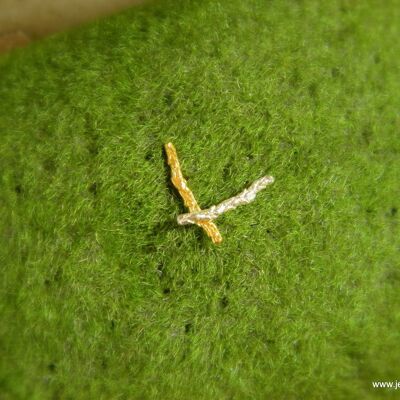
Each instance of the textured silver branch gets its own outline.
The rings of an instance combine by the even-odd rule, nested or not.
[[[236,208],[241,205],[247,204],[251,202],[255,199],[257,193],[268,185],[274,182],[274,178],[271,176],[265,176],[253,182],[251,186],[235,196],[207,209],[196,212],[182,214],[177,217],[178,224],[182,225],[193,224],[199,221],[207,221],[215,219],[223,213]]]

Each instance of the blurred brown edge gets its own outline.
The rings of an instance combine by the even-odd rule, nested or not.
[[[7,32],[0,35],[0,53],[4,53],[8,52],[14,48],[23,47],[29,44],[32,39],[24,31],[19,30],[12,32]]]
[[[35,32],[34,29],[29,34],[24,28],[10,31],[0,31],[0,55],[7,53],[14,49],[24,47],[30,43],[39,39],[64,31],[80,26],[95,20],[100,19],[108,15],[112,15],[132,7],[137,7],[151,2],[151,0],[126,0],[129,2],[122,5],[118,6],[112,11],[107,11],[99,9],[93,14],[89,15],[85,18],[78,21],[74,21],[69,18],[67,20],[68,22],[60,29],[50,25],[51,28]]]

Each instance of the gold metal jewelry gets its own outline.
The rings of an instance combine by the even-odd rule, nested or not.
[[[168,162],[171,169],[171,180],[176,189],[177,189],[183,200],[185,205],[191,213],[201,211],[201,210],[194,196],[182,174],[180,165],[175,147],[172,143],[167,143],[165,146]],[[222,237],[216,225],[211,221],[197,221],[193,222],[204,229],[204,230],[214,243],[217,244],[222,242]]]

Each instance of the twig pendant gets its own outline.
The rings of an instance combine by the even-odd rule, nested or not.
[[[208,236],[212,239],[213,243],[217,244],[222,242],[222,237],[217,227],[212,221],[223,213],[236,208],[241,205],[247,204],[251,202],[255,199],[257,193],[268,185],[274,182],[273,176],[265,176],[257,180],[248,188],[244,190],[239,194],[205,210],[201,210],[195,198],[182,174],[175,147],[172,143],[167,143],[165,146],[168,162],[171,169],[171,181],[176,188],[183,199],[185,206],[189,209],[189,213],[178,215],[177,220],[180,225],[192,224],[196,224],[205,230]]]

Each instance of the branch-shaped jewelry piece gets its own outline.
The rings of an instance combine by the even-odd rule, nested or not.
[[[171,181],[182,197],[185,205],[191,213],[201,211],[201,209],[188,186],[187,183],[182,174],[180,166],[175,147],[172,143],[167,143],[165,146],[168,162],[171,169]],[[216,225],[211,221],[197,221],[195,223],[204,229],[208,236],[212,239],[213,243],[217,244],[222,242],[222,237]]]
[[[265,176],[257,180],[248,188],[244,190],[236,196],[226,200],[215,206],[209,208],[202,211],[182,174],[176,150],[172,143],[167,143],[165,146],[168,162],[171,169],[171,180],[183,199],[185,206],[189,209],[189,213],[178,215],[177,220],[180,225],[192,224],[196,224],[204,229],[207,234],[215,244],[222,242],[222,237],[216,226],[212,221],[225,212],[236,208],[241,205],[251,203],[255,198],[257,193],[268,185],[274,182],[273,176]]]
[[[201,221],[210,221],[216,218],[223,213],[234,209],[241,205],[248,204],[254,200],[257,193],[268,185],[274,182],[274,178],[271,176],[265,176],[255,181],[251,186],[237,195],[209,208],[209,209],[182,214],[177,217],[177,220],[180,225],[195,224]]]

